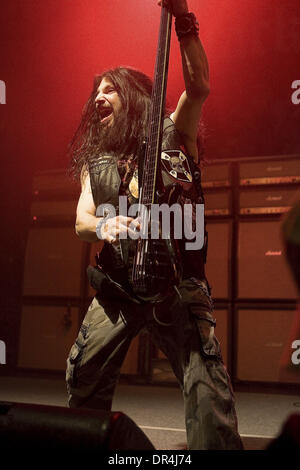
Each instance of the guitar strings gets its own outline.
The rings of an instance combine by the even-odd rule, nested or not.
[[[157,143],[157,137],[161,131],[162,112],[164,98],[163,93],[166,86],[167,55],[169,50],[171,29],[171,16],[169,12],[166,8],[162,8],[159,36],[159,50],[156,58],[154,86],[152,93],[152,100],[150,118],[151,116],[150,135],[148,143],[146,157],[146,163],[144,167],[142,178],[142,184],[140,202],[149,209],[149,205],[154,202],[154,188],[156,183],[155,172],[157,165],[158,153],[157,148],[153,148],[153,143]],[[138,240],[133,269],[132,280],[136,283],[139,281],[145,287],[146,260],[147,258],[148,240],[140,237]],[[147,224],[147,238],[149,235],[149,220],[143,222]],[[142,216],[145,217],[145,212]]]

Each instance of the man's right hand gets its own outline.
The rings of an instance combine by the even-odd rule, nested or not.
[[[140,223],[138,219],[134,219],[130,217],[120,215],[108,219],[105,224],[102,225],[101,230],[101,236],[103,240],[111,244],[117,243],[120,237],[123,238],[130,238],[135,239],[139,237],[138,232],[140,229]]]

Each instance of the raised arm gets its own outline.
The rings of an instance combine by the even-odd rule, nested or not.
[[[182,134],[188,153],[198,162],[197,138],[198,128],[202,106],[209,93],[209,70],[207,58],[203,47],[197,34],[182,34],[180,38],[180,46],[182,61],[183,74],[186,88],[179,100],[176,108],[174,112],[171,116],[178,130]],[[188,5],[186,0],[167,0],[166,5],[170,5],[172,12],[175,17],[175,25],[184,30],[183,16],[189,13]],[[161,0],[157,3],[161,5]]]

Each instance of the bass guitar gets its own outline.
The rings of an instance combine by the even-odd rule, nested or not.
[[[139,187],[139,215],[142,227],[146,228],[145,234],[136,240],[127,239],[120,241],[122,257],[128,272],[128,280],[133,293],[139,298],[152,302],[161,302],[180,281],[182,274],[180,255],[177,241],[172,236],[172,226],[169,233],[162,233],[161,224],[156,220],[146,221],[154,204],[165,204],[169,206],[176,202],[182,189],[178,183],[164,187],[161,170],[161,152],[164,114],[169,58],[172,21],[172,13],[166,8],[162,6],[161,13],[160,26],[150,110],[150,124],[144,148],[142,173],[139,178],[141,183]],[[154,240],[151,236],[153,229],[153,224],[158,224],[157,232],[160,236]]]

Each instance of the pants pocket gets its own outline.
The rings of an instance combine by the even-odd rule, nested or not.
[[[67,359],[67,364],[66,379],[68,387],[76,387],[77,383],[77,371],[81,361],[83,357],[85,346],[85,342],[88,334],[89,324],[83,323],[80,328],[78,336],[70,351],[69,355]]]
[[[216,321],[208,311],[204,311],[202,305],[193,304],[189,306],[191,315],[192,315],[198,331],[200,339],[201,353],[206,357],[217,357],[218,359],[222,359],[220,345],[215,335],[215,331]]]

